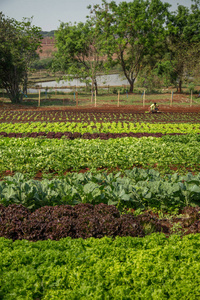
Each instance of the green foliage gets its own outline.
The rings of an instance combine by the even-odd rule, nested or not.
[[[0,203],[6,206],[13,204],[20,204],[32,210],[42,207],[46,205],[52,206],[65,204],[72,205],[80,203],[87,203],[96,204],[103,203],[116,206],[120,209],[128,208],[141,209],[156,208],[165,211],[174,211],[189,205],[199,205],[200,193],[200,173],[194,177],[190,172],[186,176],[181,176],[176,173],[172,175],[161,176],[159,172],[152,170],[145,170],[134,168],[131,170],[126,170],[123,176],[120,172],[115,175],[111,173],[95,174],[88,172],[84,174],[74,173],[66,176],[62,179],[56,179],[39,181],[35,180],[26,180],[22,174],[16,173],[13,177],[9,176],[4,178],[0,183]]]
[[[41,31],[41,34],[43,38],[48,37],[54,37],[55,33],[55,30],[50,30],[52,31]]]
[[[174,235],[167,238],[162,234],[153,234],[144,238],[135,238],[127,237],[114,239],[107,237],[97,239],[91,238],[87,240],[66,238],[57,242],[49,240],[40,242],[16,241],[0,238],[0,253],[1,285],[0,298],[5,299],[76,299],[142,299],[146,300],[153,299],[198,299],[200,291],[199,282],[199,274],[200,270],[199,255],[200,238],[199,234],[181,237]]]
[[[95,16],[96,25],[101,33],[102,43],[104,51],[111,63],[113,63],[113,56],[115,56],[114,62],[121,65],[125,76],[129,82],[130,86],[130,92],[132,92],[135,80],[142,68],[147,56],[151,56],[158,52],[164,40],[164,29],[163,25],[165,21],[168,10],[169,4],[165,3],[164,5],[160,0],[148,1],[144,1],[135,0],[131,2],[122,2],[117,5],[113,0],[110,4],[103,0],[102,6],[96,5],[94,7],[93,12]]]
[[[103,58],[99,55],[101,55],[101,45],[99,42],[99,35],[92,22],[88,20],[85,24],[81,22],[77,24],[72,25],[71,23],[62,23],[58,29],[55,34],[56,42],[56,46],[58,50],[55,54],[55,59],[53,65],[53,70],[61,70],[67,72],[68,76],[67,77],[68,80],[72,80],[74,76],[78,77],[82,80],[88,84],[91,84],[92,91],[97,90],[97,84],[96,77],[98,72],[102,71],[103,67]]]
[[[178,5],[177,11],[171,13],[168,18],[167,22],[166,35],[166,49],[164,58],[158,66],[158,72],[163,74],[165,78],[168,77],[172,83],[177,82],[177,88],[180,93],[182,90],[182,83],[186,78],[188,74],[194,71],[198,67],[199,55],[199,50],[200,40],[199,27],[200,17],[199,2],[195,0],[195,5],[192,4],[190,9],[182,5]]]
[[[31,25],[31,19],[25,19],[21,22],[17,22],[16,20],[7,18],[0,11],[0,62],[1,60],[0,69],[0,87],[4,88],[7,92],[9,97],[13,103],[17,103],[21,101],[20,88],[25,92],[27,88],[27,74],[31,63],[37,56],[36,51],[40,44],[40,39],[41,37],[39,28]]]
[[[45,133],[52,132],[68,132],[75,133],[77,132],[82,134],[87,133],[127,133],[131,132],[136,133],[140,133],[144,132],[146,133],[179,134],[188,134],[184,137],[180,136],[181,137],[175,136],[174,140],[178,141],[182,139],[186,141],[193,139],[194,140],[199,141],[199,136],[197,135],[200,131],[200,124],[190,123],[168,123],[166,124],[152,123],[136,122],[138,123],[126,122],[115,122],[92,122],[88,123],[68,122],[41,122],[21,123],[0,123],[0,132],[11,133],[29,133],[36,132],[34,133],[45,132]],[[174,138],[171,137],[166,137],[169,140]],[[48,93],[50,95],[52,94]]]
[[[119,87],[121,88],[113,88],[113,92],[112,90],[113,94],[118,94],[118,90],[120,93],[121,94],[126,94],[127,93],[127,89],[123,87]]]
[[[44,69],[48,69],[52,66],[53,58],[47,58],[43,59],[38,59],[34,61],[31,65],[31,68],[38,70]]]
[[[147,169],[154,168],[164,174],[168,173],[172,173],[174,169],[181,173],[185,173],[188,169],[192,172],[198,172],[199,168],[199,141],[194,138],[190,138],[187,142],[180,142],[181,137],[172,136],[174,137],[152,138],[154,137],[144,138],[129,138],[102,140],[93,140],[77,139],[73,140],[59,139],[50,139],[28,138],[20,139],[4,138],[0,140],[0,153],[1,157],[0,172],[1,174],[7,171],[26,173],[30,176],[35,176],[41,170],[43,174],[51,172],[61,175],[68,170],[77,171],[88,168],[92,171],[105,169],[112,170],[118,169],[122,170],[131,169],[135,166]],[[182,137],[186,141],[187,137]]]

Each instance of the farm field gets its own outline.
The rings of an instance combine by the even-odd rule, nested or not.
[[[199,259],[199,251],[200,241],[199,234],[186,236],[182,238],[176,235],[167,238],[162,234],[155,234],[142,238],[121,237],[114,240],[108,237],[100,239],[74,239],[68,238],[57,241],[42,241],[31,243],[25,240],[13,242],[6,239],[0,239],[0,267],[3,273],[1,280],[1,289],[0,294],[2,299],[125,299],[198,299],[200,294],[199,277],[200,264]]]
[[[146,108],[98,108],[78,109],[42,108],[35,109],[3,106],[1,110],[0,123],[0,237],[1,259],[0,268],[2,275],[0,297],[4,299],[198,299],[200,292],[199,286],[200,200],[200,109],[166,108],[159,114],[146,113]]]

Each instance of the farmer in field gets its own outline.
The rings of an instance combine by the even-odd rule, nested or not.
[[[153,103],[150,107],[151,114],[152,113],[157,113],[158,111],[158,107],[157,103]]]

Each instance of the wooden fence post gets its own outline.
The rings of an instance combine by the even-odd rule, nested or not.
[[[145,91],[144,89],[143,98],[143,108],[145,105]]]
[[[190,106],[192,106],[192,99],[193,101],[192,96],[193,94],[191,89],[191,95],[190,102]]]
[[[173,98],[173,91],[171,91],[170,106],[172,106]]]
[[[39,94],[38,103],[38,107],[40,107],[40,95],[41,97],[40,93],[41,95],[41,90],[39,88]]]
[[[96,106],[97,99],[96,96],[96,89],[95,91],[95,108]]]
[[[78,106],[78,92],[76,92],[76,106]]]

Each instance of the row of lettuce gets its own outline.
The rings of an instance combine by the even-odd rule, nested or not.
[[[85,122],[81,123],[73,122],[56,122],[52,123],[48,122],[33,122],[29,123],[0,123],[0,132],[11,133],[21,133],[44,132],[46,133],[51,132],[78,132],[82,134],[87,133],[127,133],[131,132],[135,133],[139,133],[143,132],[148,133],[161,133],[165,134],[172,133],[182,133],[193,134],[200,133],[200,124],[196,123],[170,123],[165,124],[159,123],[150,123],[138,122],[134,123],[130,122],[89,122],[91,123]]]
[[[200,233],[199,223],[200,221],[200,207],[185,207],[177,213],[169,216],[169,214],[152,210],[140,212],[132,210],[125,210],[121,213],[115,206],[102,203],[93,205],[88,203],[83,203],[72,206],[68,205],[45,206],[32,211],[22,205],[13,204],[6,207],[0,204],[1,225],[0,228],[0,237],[12,239],[13,241],[25,239],[34,242],[40,240],[47,240],[49,239],[58,241],[63,238],[70,237],[74,239],[81,238],[85,239],[90,237],[97,238],[101,238],[105,236],[109,236],[113,238],[126,236],[137,237],[142,237],[154,233],[163,233],[168,237],[173,234],[182,236],[192,234]]]
[[[21,139],[5,138],[0,138],[0,173],[2,178],[10,173],[17,172],[25,174],[30,178],[34,178],[38,173],[42,173],[42,176],[47,178],[56,175],[61,176],[68,172],[92,171],[93,173],[107,171],[111,172],[123,171],[137,167],[148,169],[154,169],[163,174],[173,173],[175,172],[185,174],[189,172],[198,174],[200,170],[200,135],[187,135],[171,136],[167,135],[160,138],[148,137],[138,138],[130,138],[101,140],[97,139],[93,140],[81,139],[70,140],[66,139],[50,139],[28,138]]]
[[[24,206],[14,204],[7,207],[0,205],[1,222],[0,233],[0,237],[12,239],[13,241],[25,239],[31,241],[45,240],[49,239],[58,241],[63,238],[70,237],[74,239],[81,238],[101,238],[105,236],[110,236],[113,238],[120,236],[143,237],[152,233],[161,232],[168,236],[174,233],[184,236],[193,233],[200,233],[198,226],[200,218],[200,207],[191,208],[187,207],[180,211],[179,215],[169,218],[158,216],[152,211],[147,211],[140,214],[135,214],[125,211],[121,215],[118,209],[114,206],[101,203],[94,205],[88,204],[79,204],[72,206],[67,205],[53,206],[45,206],[32,212]]]
[[[75,299],[142,299],[146,300],[167,299],[198,299],[200,294],[200,255],[199,251],[200,243],[200,234],[188,235],[181,238],[175,234],[167,238],[162,234],[153,234],[144,238],[121,237],[114,239],[107,237],[100,239],[74,239],[68,238],[57,241],[40,241],[33,243],[25,240],[16,241],[0,238],[0,260],[1,280],[0,299],[15,299]]]

